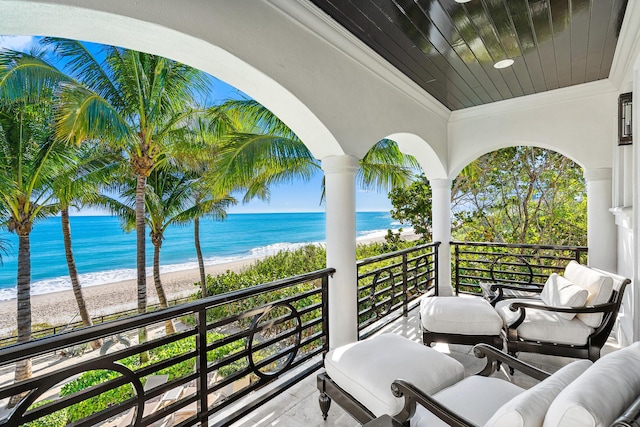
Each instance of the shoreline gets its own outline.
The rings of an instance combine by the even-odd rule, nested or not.
[[[83,287],[82,291],[85,303],[92,318],[137,308],[137,279],[132,279],[110,283]],[[31,296],[32,325],[45,323],[54,326],[64,325],[80,320],[76,301],[72,290],[69,289]],[[192,295],[198,291],[198,287],[193,284],[200,282],[199,269],[190,269],[167,272],[161,274],[162,283],[168,300],[176,299]],[[16,299],[0,301],[0,336],[7,335],[16,329],[17,320],[16,315],[17,303]],[[205,274],[214,276],[229,271],[239,272],[266,256],[254,256],[218,264],[205,265]],[[147,276],[147,302],[150,306],[158,301],[152,276]],[[384,241],[384,236],[357,238],[357,244],[365,244]],[[411,240],[417,237],[411,230],[402,233],[404,239]]]
[[[135,279],[90,286],[82,288],[83,296],[91,318],[137,308],[137,283]],[[32,321],[33,325],[45,323],[52,325],[63,325],[80,320],[76,301],[72,289],[31,296]],[[161,279],[168,300],[185,297],[196,293],[199,288],[193,284],[200,281],[198,268],[161,273]],[[16,299],[0,301],[0,335],[5,335],[16,329]],[[215,275],[224,273],[228,270],[238,272],[256,262],[261,257],[253,257],[224,263],[205,266],[206,275]],[[152,276],[147,276],[147,302],[150,306],[158,301]]]

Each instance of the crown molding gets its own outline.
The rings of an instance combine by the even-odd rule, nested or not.
[[[463,120],[517,111],[523,111],[561,103],[571,101],[602,95],[617,93],[617,88],[607,79],[597,81],[553,90],[525,96],[491,103],[452,112],[449,121],[450,123]]]

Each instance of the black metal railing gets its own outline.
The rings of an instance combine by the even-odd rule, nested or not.
[[[362,260],[357,262],[358,278],[358,330],[362,339],[374,333],[390,322],[407,313],[412,306],[412,302],[422,295],[428,292],[437,292],[437,282],[438,248],[441,242],[435,242],[381,255]]]
[[[34,339],[46,337],[84,327],[82,320],[74,321],[69,322],[69,323],[38,328],[31,333]],[[93,316],[92,323],[97,324],[118,319],[125,317],[130,317],[137,314],[137,309],[131,309],[114,312],[109,314]],[[17,343],[17,330],[10,335],[0,337],[0,347]],[[172,306],[194,300],[192,296],[172,299],[168,301],[168,305]],[[160,303],[147,305],[147,311],[154,311],[162,308]],[[77,313],[76,318],[80,315]]]
[[[587,252],[587,247],[581,246],[565,246],[514,244],[470,242],[451,242],[453,257],[453,275],[452,279],[456,294],[463,293],[481,293],[479,283],[508,283],[520,285],[534,285],[543,286],[549,275],[554,272],[561,273],[569,261],[574,260],[586,264]]]
[[[9,416],[0,421],[0,426],[18,426],[36,420],[47,426],[47,417],[65,417],[73,426],[94,426],[118,418],[129,425],[147,426],[159,421],[181,426],[224,426],[236,421],[323,366],[319,355],[328,350],[328,278],[336,270],[328,268],[319,271],[203,299],[155,312],[114,321],[0,349],[0,367],[9,371],[17,363],[101,338],[126,337],[132,346],[112,347],[112,351],[53,370],[34,365],[34,376],[30,379],[0,387],[0,399],[22,396]],[[134,343],[141,333],[149,334],[147,341],[140,344]],[[233,405],[253,391],[252,398],[240,405]],[[168,322],[173,323],[177,332],[167,333]],[[46,399],[49,394],[55,395],[56,399]]]

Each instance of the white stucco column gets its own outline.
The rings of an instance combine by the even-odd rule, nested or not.
[[[441,242],[438,254],[438,287],[439,295],[444,296],[448,296],[453,295],[453,289],[451,283],[451,252],[449,243],[451,239],[451,190],[452,180],[448,179],[429,179],[432,192],[432,225],[433,229],[432,233],[433,241],[439,241]]]
[[[358,158],[351,156],[332,156],[322,159],[322,168],[325,174],[326,208],[326,237],[327,267],[335,268],[336,272],[329,282],[329,344],[331,348],[357,341],[358,337],[357,320],[357,290],[355,202],[355,175],[359,165]]]
[[[590,266],[613,272],[617,271],[617,259],[616,255],[617,247],[617,230],[615,226],[615,220],[610,211],[612,200],[612,170],[608,168],[599,168],[597,169],[585,169],[584,174],[587,190],[587,227],[588,257]]]

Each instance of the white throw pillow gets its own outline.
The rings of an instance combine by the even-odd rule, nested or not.
[[[612,295],[613,287],[613,281],[612,277],[583,265],[575,261],[571,261],[565,268],[564,277],[572,282],[588,291],[589,295],[585,304],[587,306],[607,303]],[[576,315],[580,320],[589,326],[595,328],[599,326],[602,321],[603,313],[583,313]]]
[[[584,306],[589,294],[588,290],[583,288],[556,274],[552,273],[545,284],[540,296],[541,300],[548,306],[561,307],[579,307]],[[569,320],[575,317],[575,313],[555,313],[559,316]]]
[[[545,418],[544,427],[593,427],[610,426],[634,400],[640,393],[640,364],[640,341],[632,345],[604,356],[563,390],[552,403]]]
[[[484,425],[486,427],[537,427],[542,426],[545,416],[552,402],[565,387],[577,378],[593,364],[588,360],[581,360],[572,363],[562,368],[546,379],[533,387],[515,397],[501,407]]]

